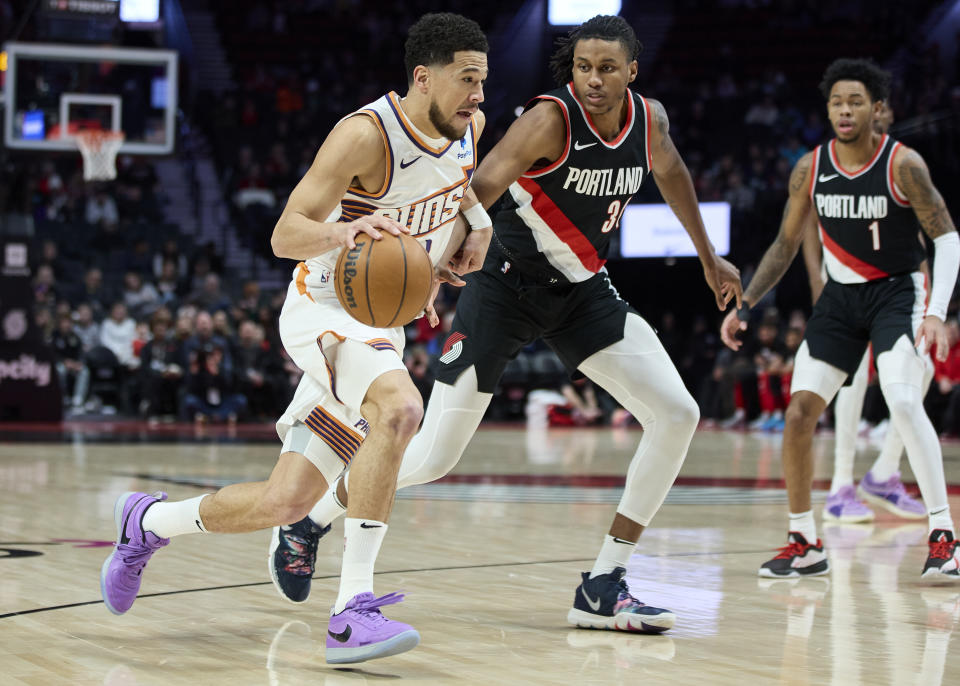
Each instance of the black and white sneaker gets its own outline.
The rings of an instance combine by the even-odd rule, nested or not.
[[[804,536],[797,532],[789,532],[787,545],[781,548],[776,556],[762,565],[758,572],[760,577],[789,577],[816,576],[828,573],[829,566],[822,542],[818,539],[815,544],[808,543]]]
[[[922,573],[922,578],[946,581],[960,581],[960,551],[958,551],[958,542],[954,537],[953,533],[944,529],[934,529],[928,538],[929,552],[927,560]]]
[[[583,628],[603,629],[647,633],[659,633],[674,627],[676,617],[672,612],[644,604],[631,595],[624,579],[626,571],[625,567],[616,567],[611,573],[599,575],[591,580],[589,571],[582,573],[582,584],[576,589],[573,607],[569,612],[567,619],[570,624]]]
[[[293,525],[273,528],[268,558],[268,566],[273,584],[282,597],[293,603],[304,603],[309,595],[319,539],[332,529],[330,525],[322,528],[316,526],[308,516]]]

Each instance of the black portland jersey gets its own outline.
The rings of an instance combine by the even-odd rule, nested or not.
[[[590,117],[576,97],[572,84],[539,96],[528,104],[528,108],[540,100],[551,100],[559,105],[566,123],[566,140],[562,156],[547,167],[529,171],[511,185],[494,223],[496,241],[504,250],[506,259],[536,268],[561,282],[582,282],[602,270],[608,249],[610,232],[617,228],[626,206],[651,170],[651,156],[649,146],[651,111],[643,97],[628,90],[628,108],[625,125],[616,139],[609,142],[601,138]]]
[[[884,134],[870,162],[857,171],[850,172],[842,168],[836,154],[836,139],[817,147],[814,152],[810,193],[814,208],[817,214],[826,270],[830,278],[841,283],[860,283],[914,271],[925,257],[925,251],[918,237],[919,224],[909,202],[894,182],[892,161],[900,143]]]

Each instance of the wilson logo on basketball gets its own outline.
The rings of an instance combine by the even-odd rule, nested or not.
[[[347,250],[343,270],[342,282],[341,286],[344,303],[348,308],[355,308],[358,306],[352,284],[353,279],[357,276],[357,265],[363,249],[362,244]]]
[[[463,341],[467,337],[463,334],[458,332],[453,332],[447,339],[442,349],[442,353],[439,359],[442,363],[447,364],[451,363],[461,355],[463,347]]]
[[[454,219],[457,215],[467,184],[466,178],[463,183],[451,189],[443,191],[429,198],[398,208],[378,208],[372,213],[388,217],[409,228],[411,235],[417,236],[434,231]]]

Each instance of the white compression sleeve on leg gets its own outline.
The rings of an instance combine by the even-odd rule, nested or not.
[[[923,362],[907,338],[903,335],[892,349],[878,356],[877,362],[882,392],[890,410],[891,424],[896,427],[905,445],[909,461],[928,511],[935,511],[947,506],[947,496],[941,447],[937,434],[923,407],[921,390],[924,374]]]
[[[458,462],[478,426],[492,398],[492,394],[478,392],[475,368],[470,366],[453,385],[435,382],[425,413],[422,428],[407,446],[399,471],[397,488],[431,482],[447,474]]]
[[[856,451],[857,430],[862,413],[868,377],[870,353],[867,349],[849,387],[843,387],[838,391],[835,403],[835,433],[834,470],[830,493],[835,493],[842,487],[853,484],[853,468]]]
[[[904,445],[899,433],[895,426],[891,424],[887,431],[881,451],[869,471],[873,480],[877,482],[887,481],[898,469]],[[924,377],[921,395],[925,396],[933,377],[934,370],[932,362],[928,355],[924,360]]]
[[[960,238],[955,230],[933,239],[935,251],[932,266],[933,276],[930,299],[926,314],[936,316],[942,320],[946,320],[947,309],[955,287],[960,266]]]
[[[642,525],[648,525],[664,500],[681,467],[699,419],[699,409],[652,328],[638,315],[628,313],[622,340],[592,355],[579,365],[580,371],[606,390],[626,409],[637,418],[643,428],[643,434],[628,470],[625,487],[617,512]]]

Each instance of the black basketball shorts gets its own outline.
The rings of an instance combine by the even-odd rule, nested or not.
[[[493,393],[508,362],[516,357],[523,347],[541,337],[553,349],[569,371],[573,372],[584,359],[623,339],[626,314],[634,311],[617,293],[604,270],[582,283],[541,286],[512,267],[504,273],[502,260],[488,259],[483,269],[470,275],[458,301],[451,331],[443,347],[438,366],[437,379],[452,386],[466,369],[475,366],[479,392]]]
[[[808,322],[804,339],[807,343],[811,357],[825,362],[846,372],[852,377],[860,363],[868,343],[872,343],[875,357],[893,348],[896,341],[905,334],[912,343],[915,329],[922,318],[925,295],[921,278],[913,274],[904,274],[857,284],[844,284],[831,280],[827,282]]]

